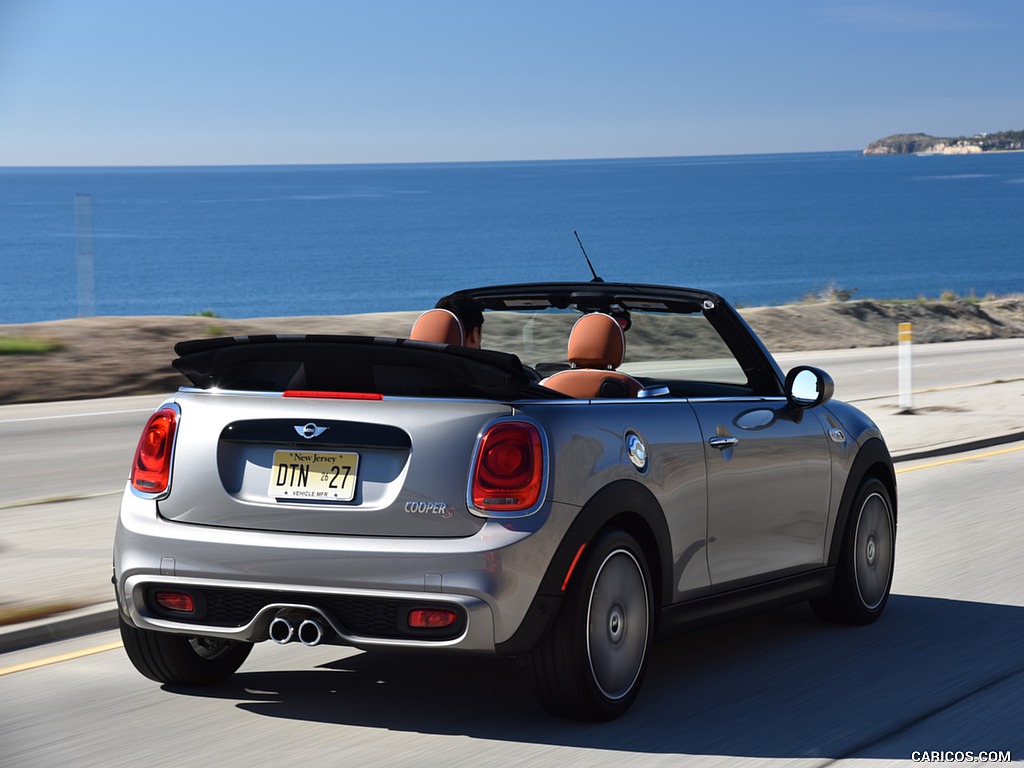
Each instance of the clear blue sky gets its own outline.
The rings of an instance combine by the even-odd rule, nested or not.
[[[833,2],[822,0],[576,1],[388,0],[0,0],[0,166],[411,162],[726,154],[857,149],[889,133],[920,131],[942,136],[1024,128],[1024,3],[1019,0]]]

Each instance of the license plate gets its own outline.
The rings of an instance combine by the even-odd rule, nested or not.
[[[355,494],[359,456],[355,453],[336,453],[297,451],[275,451],[268,494],[279,499],[305,499],[333,501],[351,501]]]

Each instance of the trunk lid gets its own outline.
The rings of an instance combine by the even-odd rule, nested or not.
[[[401,399],[361,400],[187,391],[174,398],[180,408],[169,493],[157,503],[160,515],[176,522],[252,530],[295,533],[407,537],[458,537],[474,535],[485,520],[468,512],[466,497],[473,453],[479,433],[491,419],[512,413],[510,405],[484,400]]]

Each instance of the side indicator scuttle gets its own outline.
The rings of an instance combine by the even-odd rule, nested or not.
[[[169,489],[176,432],[180,411],[176,405],[165,405],[155,412],[148,420],[135,451],[130,478],[130,484],[133,491],[148,498],[164,495]]]
[[[546,466],[545,441],[539,427],[532,422],[523,420],[505,420],[492,423],[485,428],[478,439],[473,459],[468,496],[468,500],[471,510],[488,517],[519,517],[531,514],[537,510],[542,502],[546,486]]]

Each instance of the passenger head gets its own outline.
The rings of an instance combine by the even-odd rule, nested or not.
[[[483,306],[479,301],[466,294],[460,293],[454,293],[443,297],[436,303],[435,308],[445,309],[453,313],[461,322],[465,335],[464,346],[476,348],[480,348],[482,340]]]

